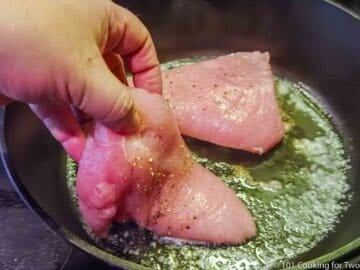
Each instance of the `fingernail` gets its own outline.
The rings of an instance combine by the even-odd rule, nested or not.
[[[134,112],[132,115],[132,117],[129,122],[129,123],[128,127],[129,126],[128,130],[132,133],[136,133],[137,132],[139,127],[140,127],[141,121],[140,115],[135,111]]]
[[[121,126],[118,130],[118,133],[126,135],[128,135],[136,133],[138,131],[141,124],[141,118],[139,114],[134,110],[133,112],[129,114],[129,116],[122,120]]]

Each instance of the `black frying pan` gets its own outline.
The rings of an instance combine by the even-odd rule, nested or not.
[[[257,50],[270,51],[272,58],[272,65],[280,74],[292,79],[302,81],[311,86],[327,111],[331,113],[350,151],[352,168],[349,182],[354,193],[351,207],[347,210],[334,232],[330,234],[313,249],[294,259],[298,261],[316,260],[321,261],[341,261],[353,259],[360,255],[360,170],[359,166],[360,148],[360,41],[360,18],[344,10],[329,2],[317,0],[257,0],[228,1],[214,0],[170,0],[132,1],[118,1],[140,16],[151,31],[162,61],[180,58],[245,50]],[[65,154],[39,121],[25,105],[13,104],[3,111],[1,117],[1,136],[2,156],[10,179],[27,205],[43,218],[51,228],[85,251],[114,265],[137,269],[136,265],[111,255],[95,247],[82,228],[78,217],[71,204],[65,182]]]

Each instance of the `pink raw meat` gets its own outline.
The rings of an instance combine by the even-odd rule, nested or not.
[[[156,235],[191,240],[233,244],[240,243],[256,234],[256,228],[253,220],[249,212],[233,191],[214,175],[193,160],[181,136],[169,107],[161,96],[137,89],[133,93],[137,110],[142,120],[141,127],[135,135],[125,136],[117,134],[97,123],[87,141],[79,166],[77,178],[77,187],[80,209],[86,222],[95,233],[102,237],[106,237],[110,226],[113,220],[121,222],[131,218],[137,222],[140,226],[152,230]]]
[[[269,150],[281,140],[284,134],[284,129],[275,95],[272,72],[269,63],[269,54],[257,52],[240,52],[197,63],[168,70],[163,72],[163,95],[168,101],[178,123],[181,133],[193,137],[227,147],[245,150],[251,152],[261,154]]]

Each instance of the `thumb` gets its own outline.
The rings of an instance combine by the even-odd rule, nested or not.
[[[75,82],[75,85],[80,85],[80,87],[75,87],[75,89],[71,89],[69,94],[73,104],[79,109],[88,114],[105,125],[117,132],[131,133],[135,130],[138,124],[139,120],[133,105],[133,100],[130,88],[123,84],[109,69],[102,56],[100,55],[93,58],[88,58],[86,69],[82,68],[80,73],[76,79],[80,80],[79,82]]]

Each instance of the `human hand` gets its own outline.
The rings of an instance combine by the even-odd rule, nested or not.
[[[158,59],[149,33],[139,19],[127,10],[107,0],[61,0],[57,1],[39,0],[2,0],[0,4],[0,104],[5,104],[15,100],[28,103],[36,114],[40,117],[56,139],[61,142],[66,151],[77,161],[81,156],[85,141],[85,134],[71,109],[72,106],[119,132],[128,129],[137,124],[132,99],[126,83],[124,65],[132,73],[134,86],[153,92],[161,93],[161,78]]]

